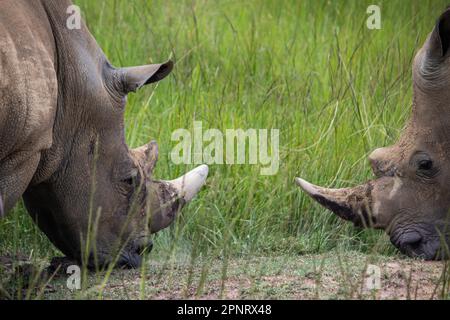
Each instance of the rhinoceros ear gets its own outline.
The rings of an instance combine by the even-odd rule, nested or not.
[[[429,38],[430,44],[428,49],[428,53],[431,58],[435,58],[439,59],[445,57],[448,52],[450,45],[450,7],[443,13],[442,13],[437,22],[435,27]]]
[[[123,86],[125,93],[134,92],[138,89],[145,85],[159,81],[166,77],[170,73],[173,68],[173,62],[169,60],[165,63],[161,64],[153,64],[134,67],[129,67],[120,69],[122,76]]]

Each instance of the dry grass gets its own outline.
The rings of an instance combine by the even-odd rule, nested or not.
[[[229,261],[224,269],[224,260],[219,258],[200,260],[192,264],[188,261],[148,261],[145,272],[141,270],[114,270],[105,287],[101,287],[102,274],[89,273],[86,290],[80,291],[72,291],[66,288],[67,275],[60,273],[44,286],[35,292],[41,295],[37,298],[54,299],[228,299],[434,299],[448,298],[448,292],[443,295],[442,280],[446,265],[444,262],[428,262],[406,258],[397,258],[382,256],[370,256],[355,252],[346,252],[341,254],[331,253],[316,255],[237,258]],[[381,268],[381,288],[377,290],[369,290],[366,285],[367,279],[365,272],[369,263]],[[30,298],[37,297],[31,294]]]

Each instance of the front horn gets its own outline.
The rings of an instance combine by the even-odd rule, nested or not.
[[[190,171],[184,175],[174,180],[164,181],[175,189],[179,197],[183,199],[187,202],[193,199],[200,189],[204,184],[206,180],[209,170],[207,165],[201,165]]]
[[[356,226],[370,226],[374,222],[369,218],[371,215],[371,193],[372,187],[370,182],[353,188],[331,189],[314,185],[301,178],[295,178],[295,182],[313,199],[326,208],[332,211],[342,219],[353,222]]]

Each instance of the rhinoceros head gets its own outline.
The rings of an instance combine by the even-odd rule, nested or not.
[[[99,122],[95,120],[95,146],[92,134],[88,134],[91,140],[91,157],[82,156],[82,162],[87,161],[91,162],[90,179],[94,179],[91,184],[85,184],[94,194],[92,207],[103,212],[111,218],[104,224],[105,233],[114,228],[114,224],[130,228],[129,236],[134,250],[142,250],[148,243],[147,235],[168,227],[174,220],[177,214],[183,206],[193,198],[205,182],[208,172],[208,167],[204,164],[176,179],[168,181],[155,179],[153,173],[158,157],[158,147],[156,142],[152,141],[140,147],[133,149],[128,148],[124,140],[124,121],[123,116],[126,105],[127,95],[146,85],[164,79],[171,71],[174,65],[171,61],[161,64],[154,64],[135,67],[121,68],[114,68],[105,60],[105,69],[101,75],[104,85],[104,89],[98,87],[92,100],[98,102],[95,108],[101,107],[104,114],[100,115],[105,118],[99,128]],[[126,221],[113,220],[118,217],[126,217]],[[95,110],[94,116],[99,115]]]
[[[172,62],[127,68],[113,68],[103,56],[95,65],[81,68],[74,76],[82,76],[83,71],[89,75],[84,81],[76,80],[66,84],[62,81],[63,96],[55,129],[56,143],[45,156],[45,169],[54,157],[62,162],[53,175],[47,180],[29,187],[24,196],[26,206],[33,217],[52,242],[70,258],[82,260],[85,250],[89,251],[87,264],[104,265],[116,261],[118,265],[138,266],[141,261],[141,253],[151,246],[150,235],[168,226],[173,222],[183,205],[192,199],[204,183],[208,172],[208,167],[203,165],[174,180],[167,181],[154,179],[153,171],[158,157],[158,145],[153,141],[135,149],[130,149],[125,142],[124,115],[127,95],[145,85],[162,79],[172,71]]]
[[[448,257],[448,249],[450,230],[449,222],[450,194],[450,26],[450,10],[446,10],[440,17],[434,29],[415,58],[413,68],[413,104],[411,117],[398,142],[392,146],[377,149],[370,154],[369,159],[376,178],[360,186],[342,189],[328,189],[313,185],[297,177],[296,182],[305,192],[322,205],[334,212],[340,217],[357,225],[384,229],[389,235],[392,243],[404,253],[430,260]]]

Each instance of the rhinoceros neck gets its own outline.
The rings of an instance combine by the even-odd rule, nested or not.
[[[92,103],[92,98],[97,88],[103,88],[103,75],[105,66],[110,66],[103,52],[83,22],[81,22],[81,28],[70,29],[67,25],[68,16],[67,9],[72,3],[64,0],[41,0],[51,26],[55,45],[55,53],[57,80],[58,84],[57,109],[53,129],[53,142],[51,148],[43,152],[39,166],[31,185],[35,185],[55,178],[55,173],[64,169],[67,164],[67,159],[74,159],[79,144],[89,144],[88,133],[90,128],[86,124],[85,118],[89,118],[88,109]]]

